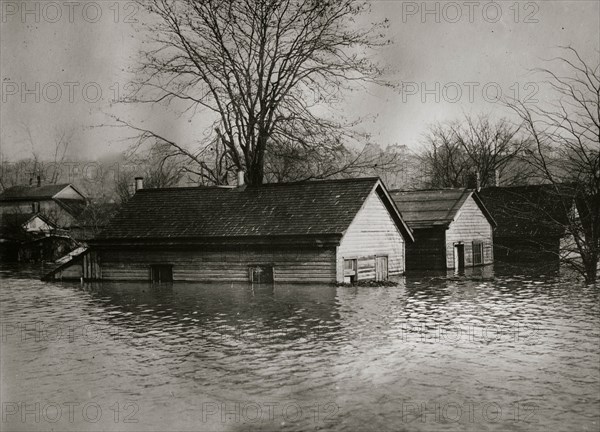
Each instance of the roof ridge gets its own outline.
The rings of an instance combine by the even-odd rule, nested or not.
[[[57,187],[62,186],[66,187],[67,186],[72,185],[72,183],[57,183],[55,184],[42,184],[38,186],[37,184],[33,185],[27,184],[21,184],[15,185],[8,187],[3,190],[7,190],[13,188],[30,188],[34,189],[42,187]]]
[[[465,203],[469,196],[471,196],[473,192],[465,189],[458,200],[456,200],[454,204],[449,210],[447,214],[447,218],[452,218],[452,220],[455,220],[457,212],[458,212],[459,208]],[[467,198],[463,198],[466,196],[467,194]],[[458,207],[460,203],[460,207],[457,208]]]
[[[246,189],[252,189],[270,187],[278,187],[302,185],[327,184],[332,183],[379,181],[380,177],[361,177],[359,178],[337,179],[315,180],[308,180],[293,182],[266,183],[259,185],[246,185]],[[172,187],[160,188],[144,188],[137,191],[138,192],[160,191],[173,190],[221,190],[228,191],[235,190],[239,187],[233,185],[231,186],[223,185],[201,186]]]
[[[438,191],[462,191],[473,190],[469,188],[431,188],[429,189],[422,189],[408,190],[396,189],[388,191],[391,193],[395,193],[399,192],[406,193],[429,192]]]
[[[381,179],[376,176],[371,176],[369,177],[346,178],[344,179],[322,179],[306,180],[291,182],[270,183],[266,183],[259,186],[247,186],[250,187],[270,187],[292,185],[318,184],[333,183],[353,182],[368,181],[377,181]]]

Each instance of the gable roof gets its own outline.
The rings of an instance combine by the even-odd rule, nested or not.
[[[402,220],[378,178],[355,179],[269,184],[239,188],[207,187],[153,189],[142,189],[134,195],[95,240],[99,242],[115,241],[184,240],[200,240],[221,242],[226,239],[235,239],[254,242],[261,238],[283,237],[300,239],[309,237],[313,239],[323,238],[339,241],[370,194],[376,189],[383,201],[387,201],[396,222],[400,229],[412,238],[409,230]]]
[[[54,198],[54,201],[58,203],[60,207],[64,209],[68,213],[75,218],[80,217],[85,210],[87,206],[86,202],[81,200],[71,199]]]
[[[568,223],[568,215],[565,209],[570,209],[574,202],[574,191],[567,185],[559,185],[558,190],[551,184],[510,187],[494,187],[482,189],[479,195],[498,222],[498,227],[494,236],[503,237],[544,236],[563,236],[565,232],[565,227]]]
[[[22,185],[13,186],[6,189],[0,194],[0,201],[39,200],[50,200],[57,194],[66,188],[69,187],[73,188],[78,194],[85,198],[74,186],[68,183],[63,184],[56,184],[36,186]]]
[[[23,238],[26,234],[23,225],[24,225],[37,217],[52,228],[56,228],[55,224],[50,221],[40,213],[6,213],[4,214],[0,214],[0,238],[14,238],[12,239]]]
[[[391,196],[400,210],[403,217],[410,227],[416,229],[439,227],[446,227],[455,220],[459,211],[467,200],[472,197],[492,226],[496,225],[495,221],[475,192],[468,189],[433,189],[431,190],[401,191],[390,191]]]

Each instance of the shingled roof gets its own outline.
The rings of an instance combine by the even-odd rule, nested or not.
[[[36,186],[29,186],[23,185],[13,186],[6,189],[0,194],[0,201],[38,200],[52,199],[57,194],[69,186],[74,187],[70,184],[66,183],[67,184],[56,184]]]
[[[499,224],[495,234],[498,237],[563,236],[568,222],[567,210],[573,206],[575,193],[569,185],[559,185],[558,189],[551,185],[533,185],[514,187],[494,187],[482,189],[480,193],[481,198]]]
[[[472,196],[492,225],[495,225],[495,222],[477,195],[472,190],[466,189],[438,189],[434,190],[398,191],[391,191],[390,194],[396,204],[401,210],[403,218],[410,227],[415,229],[432,228],[438,226],[447,226],[454,221],[458,212],[469,197]]]
[[[137,192],[134,196],[111,221],[108,226],[95,240],[99,242],[119,241],[178,240],[192,239],[196,240],[251,239],[282,237],[341,238],[368,196],[378,184],[377,190],[397,216],[397,224],[412,238],[410,231],[400,217],[378,178],[357,179],[271,184],[254,187],[231,188],[211,187],[144,189]]]

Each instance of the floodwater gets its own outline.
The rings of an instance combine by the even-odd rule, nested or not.
[[[437,276],[407,277],[394,287],[268,286],[196,284],[114,284],[42,283],[34,278],[36,273],[4,269],[1,284],[1,370],[2,430],[227,431],[281,430],[384,431],[598,431],[600,427],[600,323],[599,288],[576,282],[573,278],[504,269],[455,277]]]

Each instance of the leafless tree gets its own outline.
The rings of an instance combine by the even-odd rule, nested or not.
[[[122,203],[126,202],[134,194],[134,178],[140,176],[144,178],[144,188],[160,188],[177,186],[185,175],[184,164],[181,160],[181,156],[178,152],[174,152],[171,147],[164,143],[159,141],[146,152],[134,152],[127,155],[125,163],[124,162],[115,183],[115,191],[117,196]]]
[[[525,181],[530,174],[523,164],[519,164],[519,157],[529,143],[519,135],[521,128],[512,124],[506,118],[495,121],[484,115],[476,116],[465,115],[463,120],[436,124],[431,127],[426,137],[425,149],[420,156],[421,161],[428,173],[430,187],[467,187],[476,179],[479,186],[484,187],[502,184],[509,185]]]
[[[543,105],[533,106],[518,100],[507,101],[508,105],[522,120],[535,145],[528,152],[528,162],[539,171],[547,182],[553,185],[558,197],[563,183],[570,184],[575,189],[576,207],[563,209],[568,216],[565,226],[572,239],[570,250],[565,250],[563,261],[582,274],[589,283],[596,282],[600,252],[600,60],[596,59],[591,62],[581,57],[577,50],[566,46],[565,55],[551,60],[556,67],[536,69],[547,78],[547,83],[554,92],[555,99]],[[577,258],[573,260],[573,252],[576,252]]]
[[[62,169],[61,165],[64,161],[73,138],[74,133],[74,129],[66,128],[57,128],[46,136],[46,141],[42,142],[34,138],[30,125],[24,121],[21,126],[26,137],[26,141],[30,149],[31,156],[12,162],[2,156],[2,166],[0,170],[0,187],[4,189],[11,186],[30,183],[31,185],[39,176],[40,181],[46,184],[55,184],[61,181],[61,177]],[[51,159],[44,162],[40,156],[38,150],[41,146],[48,148],[52,148],[54,152]]]
[[[405,155],[398,152],[383,150],[379,146],[371,144],[366,146],[359,150],[352,150],[341,144],[322,147],[308,147],[303,148],[296,146],[274,146],[266,159],[265,170],[265,177],[270,182],[299,181],[318,179],[343,178],[361,176],[377,176],[381,177],[398,173],[404,168]]]
[[[350,148],[365,137],[353,132],[357,122],[332,115],[328,109],[347,91],[368,83],[384,84],[381,69],[369,59],[370,50],[389,43],[384,33],[388,20],[361,28],[355,24],[361,15],[369,11],[369,1],[348,0],[152,0],[142,3],[158,22],[149,27],[154,39],[145,53],[139,73],[143,78],[140,89],[133,98],[134,102],[180,104],[186,112],[200,110],[212,123],[211,134],[193,151],[167,139],[162,140],[191,160],[200,176],[210,171],[215,158],[221,170],[245,170],[248,184],[260,184],[265,180],[267,160],[285,156],[290,163],[297,155],[324,153],[329,159],[348,154],[341,147]],[[222,174],[211,172],[208,176],[218,183]],[[209,165],[202,157],[208,154],[213,157]],[[158,135],[150,130],[137,130],[143,134]],[[317,173],[318,178],[330,173]]]

